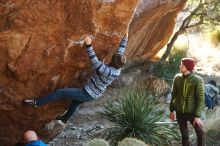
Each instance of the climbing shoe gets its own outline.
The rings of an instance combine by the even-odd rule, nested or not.
[[[60,123],[61,122],[65,124],[67,123],[67,120],[64,120],[63,116],[61,115],[60,115],[56,117],[56,120]],[[61,125],[62,125],[62,124],[61,123]]]
[[[62,120],[57,120],[57,123],[62,126],[66,126],[66,122],[65,124]]]
[[[36,102],[36,100],[34,99],[24,99],[23,102],[23,104],[37,108],[35,107],[37,107]]]

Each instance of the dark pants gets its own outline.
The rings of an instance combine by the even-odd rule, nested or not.
[[[187,123],[189,120],[192,125],[193,125],[194,118],[195,118],[193,114],[185,114],[177,113],[177,119],[181,133],[182,137],[182,145],[185,146],[190,146],[189,140],[189,136],[188,131]],[[197,145],[200,146],[205,146],[205,135],[202,127],[197,126],[199,125],[194,125],[196,126],[193,126],[195,130],[197,137]]]
[[[67,110],[62,116],[62,120],[67,121],[73,114],[77,108],[81,103],[90,101],[94,99],[94,98],[91,97],[84,89],[80,88],[65,88],[63,89],[59,89],[52,93],[48,95],[43,97],[36,100],[36,105],[38,106],[51,102],[62,99],[71,99],[73,100],[71,104],[69,106]]]

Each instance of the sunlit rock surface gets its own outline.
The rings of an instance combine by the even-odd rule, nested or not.
[[[43,130],[45,124],[48,123],[58,115],[63,112],[67,105],[68,101],[56,102],[34,109],[34,108],[23,106],[22,103],[23,98],[44,96],[56,89],[69,86],[80,87],[85,83],[86,79],[91,72],[91,64],[84,48],[80,45],[75,46],[70,43],[78,40],[85,34],[91,34],[94,36],[93,45],[99,59],[108,61],[111,55],[116,49],[128,25],[130,24],[129,41],[126,54],[129,60],[136,59],[151,59],[168,41],[173,31],[177,14],[184,6],[186,0],[144,0],[140,1],[136,0],[70,0],[66,1],[58,0],[16,0],[5,0],[7,1],[0,0],[0,114],[0,144],[5,146],[15,144],[22,136],[23,132],[29,129],[36,130],[43,138],[48,140],[54,137],[59,131],[55,131],[51,134],[47,131]]]

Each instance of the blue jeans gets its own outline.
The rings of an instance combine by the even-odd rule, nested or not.
[[[205,95],[205,106],[209,108],[207,109],[213,109],[214,105],[213,98],[210,96],[206,94]]]
[[[69,106],[67,110],[62,117],[63,120],[66,121],[71,117],[77,108],[81,103],[90,101],[94,99],[82,88],[62,88],[64,89],[59,89],[52,93],[48,95],[43,97],[36,100],[36,105],[38,106],[51,102],[62,99],[71,99],[73,100],[71,104]]]

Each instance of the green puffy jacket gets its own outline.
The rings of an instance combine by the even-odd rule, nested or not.
[[[202,78],[192,73],[192,74],[187,75],[185,76],[181,74],[177,74],[174,78],[172,89],[172,99],[170,105],[170,110],[171,112],[175,111],[181,113],[191,113],[195,115],[195,117],[200,117],[201,115],[201,113],[205,106],[204,86],[204,82]]]

